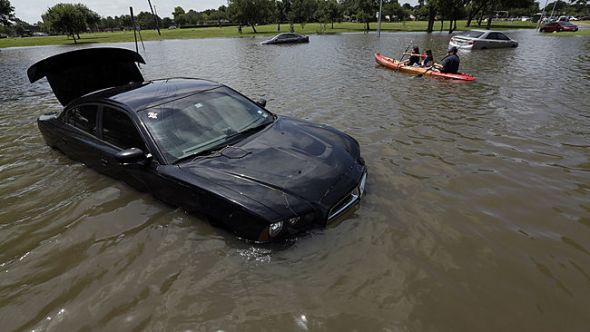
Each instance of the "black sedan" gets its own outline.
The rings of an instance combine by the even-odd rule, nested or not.
[[[268,40],[262,42],[261,44],[277,44],[300,43],[305,43],[309,42],[309,37],[307,36],[297,34],[293,33],[281,33]]]
[[[358,203],[364,191],[366,179],[366,166],[360,154],[359,144],[350,136],[330,127],[274,114],[265,109],[263,101],[255,102],[223,84],[198,79],[184,78],[144,81],[136,63],[144,63],[140,55],[130,50],[114,48],[93,48],[64,53],[42,60],[29,68],[28,75],[31,83],[46,76],[58,100],[65,106],[62,112],[45,114],[38,118],[38,126],[48,145],[102,173],[123,181],[140,190],[150,192],[160,200],[206,216],[215,223],[223,226],[243,238],[264,242],[281,239],[319,225],[325,225],[342,215]]]

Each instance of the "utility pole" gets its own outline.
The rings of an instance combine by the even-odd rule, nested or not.
[[[382,8],[382,4],[383,0],[380,0],[379,10],[378,17],[378,30],[377,28],[378,33],[378,37],[380,37],[381,27]]]
[[[154,19],[156,26],[157,31],[160,36],[161,36],[161,33],[159,27],[158,19],[155,13],[150,0],[148,0],[148,2],[151,12],[154,17]]]
[[[130,14],[132,22],[134,34],[135,43],[136,49],[136,53],[138,53],[139,55],[137,40],[137,36],[136,25],[134,17],[133,8],[131,7],[129,7],[130,11]]]
[[[548,1],[549,0],[546,0],[545,3],[544,7],[543,8],[541,16],[538,21],[537,28],[536,26],[537,30],[539,29],[543,19],[545,17],[545,13]]]

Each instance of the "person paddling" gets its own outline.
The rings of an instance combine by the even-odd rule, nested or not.
[[[436,65],[436,68],[441,69],[439,70],[443,73],[457,73],[459,69],[460,61],[460,60],[457,54],[458,48],[453,46],[453,47],[449,48],[447,56],[442,60],[440,65]]]
[[[425,52],[425,57],[422,63],[422,67],[430,67],[434,65],[434,60],[432,52],[430,49],[426,49]]]
[[[419,47],[413,47],[413,49],[411,53],[405,53],[411,57],[408,60],[404,61],[404,65],[411,66],[419,66],[420,60],[420,56]]]

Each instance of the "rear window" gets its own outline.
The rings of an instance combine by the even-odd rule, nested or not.
[[[464,37],[478,38],[483,35],[483,32],[475,31],[466,31],[461,33],[457,35],[459,36]]]

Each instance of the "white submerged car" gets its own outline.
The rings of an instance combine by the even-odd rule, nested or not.
[[[504,33],[496,31],[480,30],[471,30],[462,32],[452,37],[449,43],[449,47],[456,47],[460,49],[468,49],[472,50],[479,49],[504,48],[511,47],[518,47],[518,42],[505,35]]]

